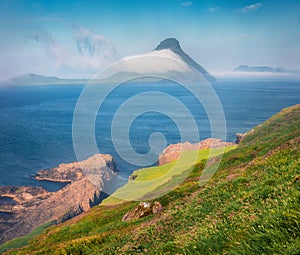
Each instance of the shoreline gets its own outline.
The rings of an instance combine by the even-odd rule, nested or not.
[[[0,204],[0,212],[6,213],[5,217],[0,215],[0,220],[3,224],[0,229],[3,233],[0,237],[0,244],[10,240],[27,234],[36,227],[49,221],[60,223],[72,218],[98,204],[116,190],[125,184],[125,181],[121,186],[117,183],[110,183],[107,190],[112,189],[109,195],[103,192],[104,186],[118,176],[119,171],[116,162],[112,156],[107,154],[96,154],[82,162],[62,163],[53,168],[39,171],[31,177],[38,181],[46,181],[56,183],[65,183],[66,185],[57,191],[51,192],[41,187],[33,186],[0,186],[0,197],[8,197],[12,199],[11,204]],[[176,159],[175,154],[178,156],[183,150],[203,149],[221,147],[234,144],[231,142],[225,142],[219,139],[209,138],[193,144],[187,142],[182,144],[171,144],[160,154],[156,165],[161,165],[165,163]],[[91,169],[92,173],[91,178],[87,174],[86,169]],[[115,189],[109,188],[113,185]],[[82,167],[85,171],[81,170]],[[95,168],[97,173],[95,174]]]
[[[64,183],[68,184],[72,182],[72,180],[58,180],[50,178],[34,176],[33,179],[34,179],[38,181],[45,181],[59,183]]]
[[[33,186],[0,186],[0,197],[9,197],[13,199],[12,203],[4,204],[0,204],[0,210],[6,215],[0,215],[0,244],[15,238],[23,236],[27,234],[40,225],[50,221],[57,223],[61,223],[78,215],[85,211],[87,211],[93,206],[99,203],[103,195],[102,191],[105,183],[113,178],[117,174],[118,170],[114,159],[110,155],[104,154],[97,154],[79,163],[86,168],[96,172],[96,175],[93,171],[93,177],[96,183],[94,183],[78,169],[78,162],[66,164],[61,164],[57,167],[51,169],[39,171],[37,174],[42,174],[38,181],[47,181],[63,183],[67,183],[67,185],[55,192],[50,192],[41,187]],[[66,176],[72,176],[71,182]],[[66,170],[68,174],[65,176]]]

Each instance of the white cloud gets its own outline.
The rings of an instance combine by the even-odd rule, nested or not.
[[[221,39],[223,40],[220,42],[225,43],[236,44],[244,41],[248,39],[249,37],[250,39],[250,35],[245,33],[241,33],[241,34],[234,35],[230,36],[230,35]]]
[[[44,30],[34,30],[30,36],[28,38],[40,43],[47,47],[52,45],[55,44],[54,38],[53,37],[48,31]],[[26,37],[25,39],[27,39]]]
[[[178,72],[190,72],[191,70],[189,66],[184,62],[182,60],[179,56],[172,51],[168,49],[163,49],[165,50],[154,51],[142,54],[122,58],[122,63],[123,71],[142,74],[156,74],[169,72],[173,71]]]
[[[67,13],[63,12],[58,12],[60,13],[52,13],[48,15],[39,16],[36,18],[40,21],[50,22],[57,21],[61,20],[67,16]]]
[[[243,13],[252,12],[257,10],[261,8],[262,7],[262,3],[256,3],[254,4],[248,5],[239,9],[237,9],[237,11]]]
[[[208,9],[209,12],[213,12],[217,11],[220,7],[218,6],[214,6],[216,7],[212,7]]]
[[[93,33],[93,32],[85,28],[82,27],[76,30],[75,36],[77,47],[80,54],[84,56],[89,56],[95,58],[103,57],[104,58],[109,61],[118,59],[117,58],[117,52],[113,44],[110,40],[106,38],[102,35]]]
[[[32,45],[36,53],[39,57],[32,55],[28,61],[32,61],[34,60],[40,62],[32,65],[32,72],[38,72],[34,70],[40,70],[40,66],[47,65],[47,69],[49,72],[53,72],[57,75],[62,75],[64,76],[72,73],[72,75],[87,73],[92,74],[107,66],[118,59],[118,54],[111,40],[102,35],[94,33],[86,28],[81,27],[75,30],[74,39],[75,43],[66,45],[57,43],[53,36],[49,31],[43,30],[36,30],[28,37],[24,39],[27,43],[29,38],[43,48],[38,48],[37,45]],[[49,73],[41,73],[45,75]]]
[[[34,30],[30,36],[24,39],[26,40],[31,39],[38,43],[43,47],[44,47],[50,58],[54,58],[56,66],[60,66],[65,61],[63,48],[56,43],[54,38],[51,33],[45,30]]]
[[[181,3],[181,6],[186,7],[190,7],[192,4],[192,2],[190,1],[185,2]]]

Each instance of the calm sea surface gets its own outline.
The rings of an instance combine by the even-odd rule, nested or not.
[[[75,106],[84,86],[68,86],[53,86],[6,88],[0,88],[0,185],[38,185],[50,190],[57,190],[61,184],[34,181],[32,177],[38,170],[54,167],[60,163],[66,163],[76,161],[72,140],[72,123]],[[213,85],[222,105],[225,115],[227,127],[227,141],[234,141],[236,132],[245,132],[269,118],[283,108],[300,103],[300,83],[292,82],[236,82],[223,81]],[[211,136],[209,119],[202,106],[191,93],[178,85],[162,84],[124,84],[119,87],[109,94],[99,110],[96,120],[95,133],[98,146],[100,152],[112,154],[116,159],[120,169],[120,175],[126,178],[139,166],[128,163],[120,157],[116,151],[112,142],[111,127],[116,112],[129,99],[144,92],[155,91],[166,93],[178,99],[192,114],[199,129],[199,135],[201,140]],[[176,125],[176,120],[164,114],[163,109],[158,112],[152,111],[136,116],[129,129],[129,137],[131,145],[136,152],[143,154],[150,151],[149,139],[152,133],[157,132],[164,134],[167,144],[181,142],[180,131]],[[126,134],[113,138],[118,140],[119,147],[127,146]],[[126,121],[139,105],[133,105],[121,117]],[[178,118],[184,122],[186,116],[181,116],[175,107],[174,114],[178,113]],[[157,158],[158,149],[153,156]],[[120,124],[120,134],[123,128]]]

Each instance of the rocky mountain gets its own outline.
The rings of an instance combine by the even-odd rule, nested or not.
[[[199,74],[206,80],[210,82],[216,81],[216,78],[210,74],[199,64],[183,51],[177,39],[173,38],[167,38],[161,42],[155,49],[149,52],[137,55],[129,56],[125,57],[118,62],[103,73],[100,74],[95,80],[96,83],[121,83],[128,80],[132,82],[166,82],[170,80],[190,83],[199,82]]]
[[[206,70],[199,64],[186,53],[182,49],[178,40],[174,38],[168,38],[159,43],[161,44],[159,44],[154,50],[157,51],[166,50],[170,50],[176,54],[187,64],[195,69],[203,75],[207,80],[211,82],[216,81],[216,78],[214,77]]]
[[[0,87],[9,86],[29,86],[50,85],[54,85],[81,84],[85,84],[89,81],[86,79],[66,79],[60,78],[53,76],[45,76],[37,74],[25,74],[23,75],[18,75],[0,83]]]

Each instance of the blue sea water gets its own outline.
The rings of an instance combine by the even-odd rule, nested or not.
[[[76,161],[72,140],[72,123],[75,106],[84,86],[74,85],[67,86],[49,86],[0,88],[0,185],[29,185],[42,186],[50,191],[60,188],[62,184],[56,183],[35,181],[32,177],[38,170],[51,168],[61,163],[66,163]],[[261,82],[221,81],[213,85],[224,110],[227,127],[227,141],[234,141],[236,132],[245,132],[264,121],[285,107],[300,103],[300,82]],[[209,119],[202,106],[193,95],[179,85],[171,84],[125,84],[120,86],[109,95],[101,106],[96,118],[95,133],[98,146],[100,152],[112,154],[116,158],[120,171],[120,175],[127,178],[137,166],[129,163],[118,155],[112,142],[111,125],[116,112],[125,101],[138,94],[149,91],[157,91],[169,94],[181,101],[193,115],[199,130],[199,135],[202,140],[211,136]],[[174,120],[160,112],[151,111],[135,117],[135,121],[131,123],[129,136],[131,145],[137,153],[146,153],[150,150],[149,139],[152,133],[159,132],[164,134],[167,144],[181,142],[180,133]],[[119,144],[126,143],[126,136],[119,136]],[[156,158],[160,151],[156,151]],[[183,120],[186,116],[180,116]]]

